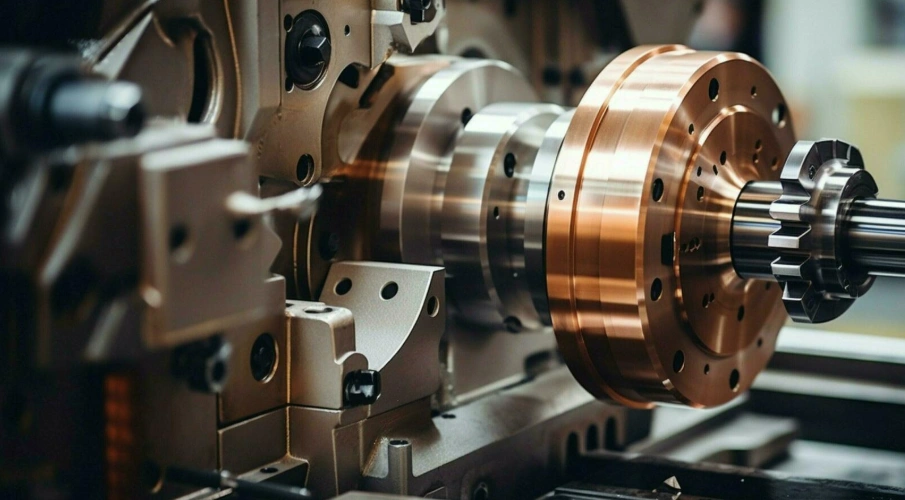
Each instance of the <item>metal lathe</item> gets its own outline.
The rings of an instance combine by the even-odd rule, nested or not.
[[[905,277],[905,202],[886,198],[857,146],[845,140],[796,136],[792,105],[762,63],[740,52],[694,50],[682,44],[703,9],[701,1],[629,0],[96,0],[19,2],[0,8],[5,37],[0,45],[0,498],[309,499],[370,500],[419,497],[472,500],[527,499],[905,499],[905,340],[816,331],[807,325],[836,320],[857,301],[870,301],[875,280]]]

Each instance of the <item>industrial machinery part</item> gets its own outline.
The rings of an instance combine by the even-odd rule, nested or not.
[[[796,320],[831,320],[870,285],[871,273],[891,271],[888,250],[884,268],[865,265],[844,243],[857,207],[877,192],[855,149],[838,142],[801,143],[793,150],[795,137],[782,93],[761,65],[741,54],[696,52],[677,45],[634,48],[618,57],[602,72],[575,110],[531,102],[504,102],[531,92],[506,66],[487,61],[455,61],[433,74],[407,98],[408,107],[395,129],[375,129],[375,143],[387,144],[375,158],[365,156],[349,173],[366,186],[377,180],[382,187],[371,203],[380,220],[365,227],[376,247],[364,253],[381,259],[446,267],[454,318],[474,328],[520,333],[552,326],[565,359],[579,381],[596,396],[636,407],[660,401],[707,407],[724,403],[745,391],[770,358],[786,307]],[[889,231],[858,224],[862,240],[889,239]],[[889,220],[901,220],[905,213],[887,209]],[[337,190],[356,190],[351,181]]]

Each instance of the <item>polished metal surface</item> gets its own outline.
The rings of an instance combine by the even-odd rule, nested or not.
[[[862,199],[853,201],[846,226],[843,244],[847,246],[854,264],[876,276],[884,276],[905,277],[905,216],[905,203],[893,200]]]
[[[638,47],[619,56],[601,73],[577,109],[556,164],[548,201],[546,259],[551,316],[561,351],[578,380],[593,394],[633,406],[650,406],[653,401],[676,401],[695,406],[723,404],[745,390],[766,364],[783,318],[776,290],[738,277],[731,265],[729,234],[731,209],[740,190],[750,180],[778,178],[775,162],[784,158],[795,140],[789,121],[773,122],[771,115],[784,99],[770,76],[760,65],[743,55],[696,52],[680,46]]]

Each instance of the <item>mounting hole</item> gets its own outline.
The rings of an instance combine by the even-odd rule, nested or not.
[[[500,211],[499,207],[494,207],[493,210],[493,215],[494,219],[499,219],[500,217]]]
[[[737,392],[739,388],[740,377],[740,373],[737,369],[733,369],[730,375],[729,380],[729,387],[733,392]]]
[[[344,30],[344,35],[346,36],[350,36],[351,32],[351,28],[349,25],[345,25]]]
[[[652,197],[654,201],[659,202],[663,196],[664,190],[664,184],[661,178],[657,178],[654,182],[652,186]]]
[[[702,305],[704,309],[708,308],[711,302],[710,297],[708,294],[704,294],[702,301]]]
[[[189,237],[189,233],[187,227],[183,224],[177,224],[170,229],[169,240],[170,251],[174,253],[181,253],[187,250]]]
[[[289,31],[290,31],[293,25],[293,18],[292,16],[288,14],[284,16],[283,21],[284,30],[288,32]]]
[[[472,495],[472,500],[489,500],[490,496],[489,488],[487,484],[481,481],[474,489]]]
[[[522,323],[519,318],[514,316],[510,316],[505,318],[503,323],[506,330],[511,333],[517,333],[521,332],[523,327]]]
[[[655,278],[652,283],[650,292],[651,294],[651,301],[655,301],[659,300],[662,294],[662,283],[659,278]]]
[[[684,369],[685,365],[685,358],[684,353],[681,349],[675,352],[673,359],[673,363],[672,368],[675,373],[680,373]]]
[[[304,312],[310,314],[320,314],[329,313],[333,311],[334,310],[330,307],[312,307],[305,309]]]
[[[720,165],[725,165],[727,160],[727,153],[726,151],[722,151],[720,155],[720,160],[719,158]]]
[[[252,227],[252,221],[246,218],[242,218],[234,221],[232,226],[234,238],[237,240],[241,240],[248,235]]]
[[[716,165],[714,165],[712,166],[712,170],[714,174],[715,175],[719,175],[719,171]]]
[[[265,467],[258,470],[262,473],[271,474],[278,472],[278,469],[275,467]]]
[[[694,124],[692,122],[688,127],[688,131],[689,135],[693,135],[695,130]]]
[[[703,371],[705,375],[709,374],[710,370],[710,368],[709,364],[705,364]]]
[[[758,139],[755,143],[755,147],[754,145],[756,151],[760,151],[762,148],[762,140]]]
[[[353,284],[351,279],[347,278],[343,278],[338,282],[337,282],[334,288],[334,292],[338,295],[344,295],[348,293],[351,289]]]
[[[719,81],[715,78],[711,78],[708,89],[708,94],[710,99],[715,102],[718,98],[719,94],[719,88],[720,86]]]
[[[504,159],[504,172],[507,177],[512,178],[514,174],[515,167],[517,163],[516,156],[512,153],[507,153]]]
[[[698,166],[697,169],[697,176],[701,176],[703,171],[703,168],[700,166]]]
[[[743,305],[738,307],[737,317],[738,321],[742,321],[744,317],[745,313],[745,309]]]
[[[451,413],[444,413],[439,416],[444,419],[455,419],[456,417],[456,415]]]
[[[436,317],[439,311],[439,300],[436,296],[432,296],[428,299],[427,306],[427,312],[430,317]]]
[[[381,298],[385,300],[389,300],[393,298],[397,295],[399,288],[398,284],[391,281],[384,285],[380,292]]]
[[[757,94],[757,88],[756,86],[752,86],[750,90],[750,94],[752,98],[756,98]]]
[[[464,108],[461,113],[461,115],[460,120],[463,126],[468,124],[472,118],[473,117],[473,113],[471,109],[469,108]]]
[[[314,177],[315,163],[313,157],[309,154],[302,154],[297,163],[296,175],[298,180],[303,183],[308,183]]]
[[[704,188],[701,186],[699,186],[697,190],[696,196],[698,201],[702,201],[704,197]]]
[[[774,109],[772,114],[772,118],[774,123],[777,127],[782,128],[786,125],[786,121],[787,109],[785,103],[779,103]]]
[[[389,442],[390,445],[395,446],[405,446],[409,445],[409,441],[405,439],[391,439]]]
[[[250,367],[253,378],[258,382],[267,383],[272,379],[277,367],[277,347],[274,338],[268,333],[262,333],[255,341],[252,347],[250,355]]]
[[[762,347],[763,343],[763,338],[758,338],[757,341],[757,346],[758,348]]]
[[[560,190],[557,195],[559,200],[564,200],[566,195],[565,192],[565,191]]]

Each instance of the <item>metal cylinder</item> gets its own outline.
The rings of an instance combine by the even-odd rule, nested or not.
[[[770,214],[771,204],[782,195],[782,185],[778,182],[752,182],[745,186],[737,199],[733,215],[730,238],[732,259],[736,272],[743,278],[775,280],[770,266],[778,256],[778,252],[769,246],[768,238],[780,228],[780,222],[772,218]]]
[[[854,201],[851,208],[851,216],[845,228],[843,244],[847,246],[854,264],[866,270],[872,275],[885,276],[905,277],[905,201],[863,199]]]
[[[905,277],[905,202],[892,200],[860,199],[852,201],[847,218],[840,225],[836,244],[852,265],[871,275]],[[779,230],[781,223],[770,216],[770,205],[783,194],[780,182],[754,182],[747,185],[738,198],[732,220],[731,244],[733,263],[736,271],[741,277],[774,280],[770,265],[778,258],[778,252],[768,245],[769,236]]]

